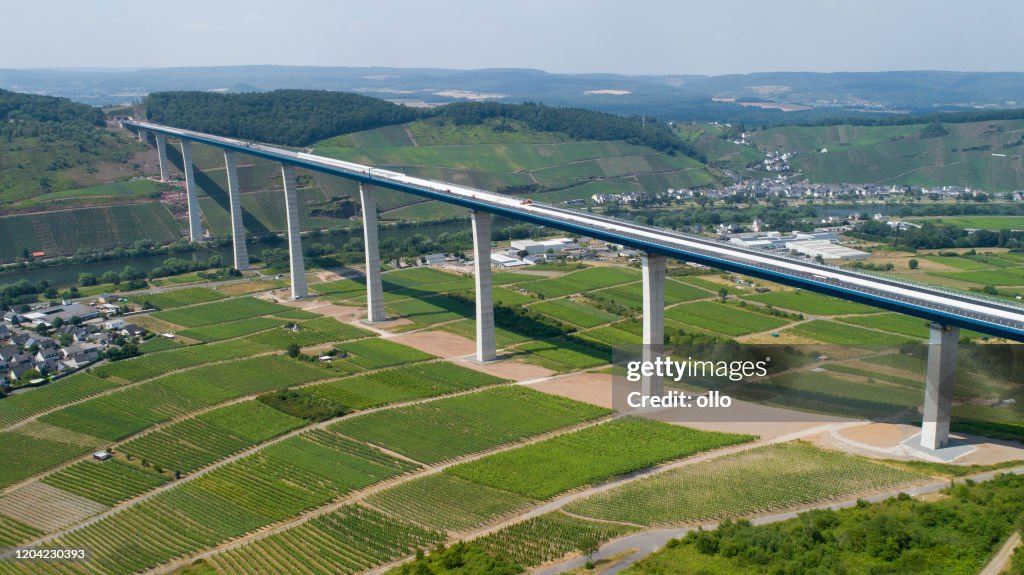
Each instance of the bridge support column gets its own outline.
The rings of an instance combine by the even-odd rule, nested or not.
[[[201,215],[198,203],[196,185],[192,159],[191,142],[187,140],[181,140],[181,144],[183,168],[185,173],[189,229],[189,237],[192,242],[196,242],[202,239]]]
[[[643,316],[643,338],[642,361],[653,362],[659,357],[663,350],[664,338],[664,298],[667,263],[666,256],[648,253],[642,256]],[[652,374],[641,379],[641,391],[645,396],[662,395],[664,391],[662,378]]]
[[[167,182],[169,179],[169,168],[166,149],[166,135],[159,132],[154,132],[154,133],[158,155],[160,176],[161,182]]]
[[[141,128],[139,128],[137,134],[138,140],[143,143],[147,143],[148,141],[148,136],[147,131]]]
[[[285,198],[291,281],[291,293],[293,299],[300,299],[308,296],[307,282],[305,274],[304,259],[300,234],[299,207],[296,176],[294,165],[281,164]]]
[[[492,221],[491,214],[478,211],[472,211],[472,223],[474,246],[475,278],[476,296],[476,359],[481,362],[491,361],[497,358],[492,293],[492,274],[490,253]]]
[[[933,450],[939,449],[948,445],[954,377],[956,369],[957,352],[959,337],[959,328],[933,323],[930,327],[930,333],[926,380],[924,411],[921,438],[922,447]]]
[[[224,154],[228,189],[234,264],[234,268],[240,271],[249,268],[249,262],[246,243],[246,235],[242,217],[242,211],[240,199],[240,189],[237,170],[236,152],[225,149]]]
[[[368,186],[360,183],[359,189],[363,215],[364,246],[366,265],[366,279],[368,318],[369,322],[380,322],[386,319],[382,290],[380,256],[378,237],[378,219],[375,195]]]

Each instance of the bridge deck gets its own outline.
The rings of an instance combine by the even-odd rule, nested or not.
[[[1024,341],[1024,307],[1005,301],[818,263],[777,253],[740,247],[697,236],[535,202],[528,204],[507,196],[452,184],[407,176],[400,173],[286,149],[143,122],[123,122],[127,127],[152,131],[289,164],[369,184],[534,223],[643,250],[777,282],[887,309],[948,325],[952,325],[1011,340]]]

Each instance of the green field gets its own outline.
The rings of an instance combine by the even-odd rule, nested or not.
[[[665,313],[666,318],[683,323],[728,335],[736,336],[775,329],[787,324],[790,321],[756,312],[746,311],[737,306],[715,302],[692,302],[668,308]]]
[[[64,548],[88,548],[90,553],[89,571],[123,573],[139,571],[187,553],[194,552],[327,502],[343,494],[411,470],[411,465],[328,431],[316,430],[281,442],[254,455],[221,467],[192,481],[160,493],[129,508],[56,538],[49,545]],[[23,563],[18,567],[36,573],[53,573],[54,563]],[[336,516],[328,515],[317,521],[329,522]]]
[[[900,314],[890,313],[892,314],[868,315],[840,318],[839,321],[865,327],[877,329],[908,336],[920,340],[927,340],[929,336],[928,321]]]
[[[932,187],[947,185],[963,186],[989,191],[1011,191],[1024,188],[1024,179],[1020,154],[1012,151],[1024,121],[1018,120],[999,120],[968,123],[944,123],[947,136],[920,138],[924,125],[888,126],[855,126],[847,125],[812,127],[783,126],[753,132],[751,140],[762,150],[779,150],[798,153],[790,162],[794,170],[800,170],[811,182],[871,182],[885,185],[902,184]],[[1008,153],[1007,157],[996,157],[993,153]],[[827,154],[818,153],[823,148],[829,149]]]
[[[418,329],[439,323],[461,319],[474,316],[475,312],[472,306],[461,301],[445,296],[439,295],[437,296],[430,296],[424,299],[408,299],[387,304],[386,307],[389,311],[389,315],[402,317],[414,322],[410,325],[402,326],[401,330]]]
[[[239,320],[286,311],[291,309],[281,305],[250,297],[232,299],[154,313],[153,317],[170,323],[187,327],[194,327]]]
[[[590,306],[565,299],[546,301],[534,305],[530,308],[557,319],[586,328],[593,327],[618,320],[619,317],[608,312]]]
[[[246,401],[217,409],[170,425],[123,444],[119,450],[125,454],[163,468],[184,473],[203,467],[239,451],[282,434],[305,424],[303,420],[284,414],[257,401]]]
[[[516,352],[528,354],[529,359],[538,364],[560,372],[575,371],[595,367],[609,363],[611,359],[611,353],[606,349],[599,349],[576,340],[565,337],[557,337],[553,339],[530,341],[515,348]]]
[[[66,491],[98,502],[110,506],[160,486],[170,480],[166,477],[141,467],[116,459],[112,459],[105,462],[82,461],[44,478],[43,482]]]
[[[577,293],[585,293],[600,288],[638,280],[640,274],[635,270],[616,267],[603,267],[599,268],[589,268],[567,274],[563,276],[538,280],[521,284],[517,286],[547,298],[555,298]]]
[[[410,347],[387,340],[376,338],[371,338],[350,342],[336,346],[337,349],[344,350],[347,354],[344,360],[362,369],[370,370],[433,359],[433,356]]]
[[[617,286],[587,293],[587,297],[611,302],[638,310],[642,309],[642,284],[638,283]],[[665,283],[665,301],[667,305],[711,297],[710,293],[701,289],[669,279]]]
[[[210,562],[223,575],[291,575],[298,572],[307,575],[333,575],[339,573],[356,573],[393,561],[420,549],[440,543],[444,538],[441,533],[426,530],[412,522],[398,520],[361,506],[347,505],[334,512],[316,518],[286,532],[269,536],[254,543],[211,557]]]
[[[608,410],[519,387],[501,387],[476,393],[349,418],[331,426],[336,430],[350,437],[376,444],[421,462],[430,464],[490,448],[524,438],[606,415]]]
[[[23,249],[31,253],[44,252],[47,257],[73,254],[82,250],[93,251],[129,245],[137,241],[146,240],[158,243],[168,243],[180,237],[181,225],[163,205],[157,202],[72,209],[0,217],[0,237],[5,239],[0,245],[0,262],[11,262],[22,256]]]
[[[139,303],[148,302],[160,310],[169,309],[189,305],[206,303],[222,299],[227,296],[211,289],[200,287],[193,287],[166,291],[155,293],[148,293],[131,296],[130,300]]]
[[[941,223],[967,229],[983,229],[996,231],[1001,230],[1024,230],[1024,216],[944,216],[940,218],[916,218],[914,220]]]
[[[399,519],[415,522],[442,531],[465,531],[506,516],[531,504],[532,500],[522,496],[471,482],[448,473],[438,473],[407,482],[370,496],[367,501],[375,507]]]
[[[242,396],[330,377],[332,372],[321,366],[297,361],[281,356],[265,356],[254,358],[201,366],[191,370],[172,374],[108,395],[88,400],[46,415],[40,420],[67,429],[87,433],[112,441],[120,440],[150,426],[204,407]]]
[[[103,365],[93,370],[93,374],[102,378],[113,378],[133,382],[149,379],[168,372],[189,368],[210,362],[230,360],[270,351],[266,346],[245,340],[237,340],[206,345],[193,346],[145,355],[139,357]]]
[[[699,431],[692,429],[639,418],[623,418],[460,465],[450,469],[450,473],[476,483],[538,499],[546,499],[568,490],[656,465],[665,461],[753,439],[751,436]]]
[[[785,332],[826,343],[849,345],[860,345],[873,346],[896,345],[908,341],[912,341],[917,338],[866,329],[828,320],[813,320],[787,329]]]
[[[286,322],[282,320],[268,317],[255,317],[234,321],[210,324],[180,331],[177,335],[204,342],[210,342],[239,337],[274,328],[282,328]]]
[[[553,512],[507,527],[473,542],[494,556],[505,557],[521,566],[537,566],[573,553],[577,553],[588,542],[602,543],[610,539],[635,531],[634,527],[585,520],[569,516],[560,512]]]
[[[321,317],[316,319],[299,322],[296,328],[292,329],[281,327],[253,335],[246,339],[270,348],[284,350],[293,343],[302,347],[327,343],[345,341],[372,336],[373,332],[345,323],[331,317]]]
[[[47,410],[91,396],[116,387],[115,383],[100,378],[88,373],[77,373],[41,387],[32,389],[19,394],[0,398],[0,424],[7,426]]]
[[[503,382],[498,378],[446,362],[435,362],[421,365],[410,365],[369,374],[339,379],[308,387],[304,391],[351,409],[363,409],[423,397],[430,397]]]
[[[870,313],[878,311],[876,308],[815,293],[801,290],[802,291],[784,291],[746,296],[743,297],[749,300],[811,315],[833,315]]]
[[[646,525],[667,525],[737,516],[885,488],[925,478],[926,476],[841,452],[822,450],[803,443],[786,443],[763,447],[685,466],[633,482],[568,505],[567,511],[587,517]]]

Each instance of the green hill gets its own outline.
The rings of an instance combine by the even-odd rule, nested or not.
[[[751,140],[762,151],[780,150],[797,154],[790,162],[793,170],[799,170],[814,183],[849,182],[930,186],[952,185],[965,186],[988,191],[1010,191],[1024,189],[1024,120],[993,120],[981,122],[882,126],[786,126],[752,132]]]
[[[522,195],[543,201],[558,202],[580,198],[589,198],[592,194],[637,191],[663,191],[667,188],[685,188],[717,183],[717,176],[699,161],[681,154],[669,155],[645,146],[619,141],[576,141],[563,133],[533,130],[523,122],[501,118],[490,118],[478,124],[463,125],[438,117],[327,139],[313,146],[316,154],[383,167],[415,175],[506,193]],[[387,219],[414,219],[443,214],[443,207],[401,194],[382,192],[379,203]],[[354,188],[339,182],[327,182],[328,194],[354,193]]]

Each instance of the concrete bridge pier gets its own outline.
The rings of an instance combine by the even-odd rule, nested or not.
[[[284,186],[291,280],[291,289],[292,299],[300,299],[308,296],[307,280],[305,275],[304,256],[301,243],[297,183],[294,166],[287,164],[281,164],[283,185]]]
[[[202,240],[201,214],[197,198],[197,186],[195,180],[192,158],[191,141],[182,139],[181,146],[183,167],[185,174],[189,229],[189,233],[190,241],[195,242]]]
[[[948,446],[954,378],[956,369],[959,335],[959,328],[932,323],[930,329],[923,421],[921,436],[921,446],[932,451]]]
[[[368,322],[379,322],[386,320],[382,289],[380,257],[378,235],[378,218],[375,195],[368,185],[360,183],[359,189],[363,215],[364,247],[366,263],[366,282],[367,294]]]
[[[137,134],[138,140],[143,143],[147,143],[148,141],[148,135],[146,130],[141,128],[139,128]]]
[[[240,196],[240,188],[237,171],[236,152],[225,149],[224,153],[229,200],[234,263],[234,268],[241,271],[249,268],[249,260],[247,252],[245,227],[243,223]]]
[[[497,359],[493,305],[491,260],[490,256],[491,242],[492,216],[488,212],[472,211],[472,223],[474,250],[476,301],[476,358],[480,363]]]
[[[665,303],[664,299],[667,264],[667,258],[662,255],[647,253],[641,257],[643,296],[642,358],[643,362],[653,362],[662,354],[664,345],[664,315]],[[641,391],[646,396],[662,395],[664,391],[664,384],[661,377],[654,375],[641,377]]]
[[[161,181],[165,182],[169,181],[169,167],[166,149],[166,135],[160,132],[154,132],[154,133],[158,155],[160,176]]]

